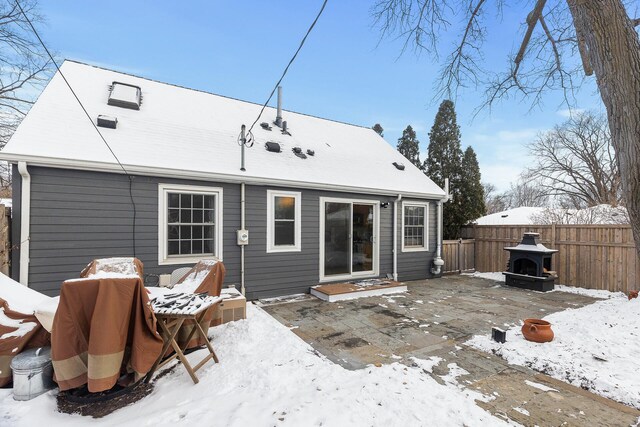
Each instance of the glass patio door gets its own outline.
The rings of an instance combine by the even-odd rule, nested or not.
[[[371,274],[374,270],[375,235],[374,218],[375,213],[374,204],[369,204],[338,202],[324,202],[324,276],[346,276]]]
[[[374,223],[373,219],[374,213],[374,205],[354,204],[352,206],[353,211],[352,220],[352,272],[360,272],[373,271],[373,257]]]
[[[325,276],[334,275],[342,275],[351,273],[351,204],[347,203],[339,203],[327,202],[325,205],[325,241],[324,272]]]

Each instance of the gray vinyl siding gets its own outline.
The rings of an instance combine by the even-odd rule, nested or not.
[[[31,228],[29,282],[30,287],[50,295],[58,294],[61,283],[67,279],[77,277],[79,273],[91,260],[96,258],[133,255],[132,227],[133,212],[129,194],[129,182],[125,175],[48,168],[30,167],[29,171],[32,177],[31,196]],[[236,244],[235,230],[239,228],[239,186],[230,184],[217,184],[139,176],[134,176],[132,191],[136,206],[136,256],[144,263],[145,273],[158,274],[168,273],[184,265],[158,266],[158,183],[173,183],[222,187],[224,194],[224,220],[223,253],[227,274],[226,283],[239,283],[239,250]]]
[[[11,229],[11,242],[10,265],[10,275],[13,280],[19,281],[20,259],[20,245],[21,215],[21,197],[22,181],[16,164],[12,165],[12,206]]]
[[[132,256],[132,210],[127,177],[119,174],[36,167],[28,167],[32,177],[31,198],[31,241],[29,279],[30,286],[49,295],[57,295],[62,281],[76,276],[94,258],[120,256]],[[371,200],[389,203],[388,208],[380,208],[379,271],[382,277],[393,272],[393,198],[381,196],[289,188],[246,185],[246,226],[249,231],[249,244],[246,248],[245,265],[245,278],[247,298],[252,299],[306,292],[319,281],[320,251],[320,197],[330,197]],[[136,256],[144,263],[145,273],[156,274],[169,273],[182,265],[158,266],[158,183],[219,187],[223,187],[223,258],[227,273],[225,285],[240,283],[240,249],[236,242],[236,230],[240,228],[240,184],[234,184],[135,176],[133,183],[133,194],[136,205]],[[302,195],[301,251],[288,253],[266,253],[267,218],[267,189],[300,191]],[[430,205],[429,222],[429,252],[402,253],[401,248],[402,231],[399,225],[398,246],[398,268],[400,280],[422,279],[430,277],[429,268],[435,249],[435,201]],[[17,172],[14,176],[14,206],[19,207],[20,180]],[[13,236],[19,236],[19,211],[14,209]],[[14,278],[17,278],[19,251],[14,251],[12,258]],[[401,222],[401,208],[397,219]]]
[[[402,225],[402,216],[403,214],[402,203],[399,204],[397,221],[398,223],[398,279],[402,281],[417,280],[432,277],[430,270],[435,255],[437,239],[437,215],[436,202],[432,200],[429,204],[428,219],[428,251],[424,252],[402,252],[402,245],[403,234]],[[413,201],[424,202],[419,200],[412,199],[412,200],[407,199],[403,202],[409,202]]]
[[[385,202],[392,200],[386,197],[314,190],[286,189],[271,187],[250,186],[247,190],[247,226],[250,231],[250,244],[246,251],[248,261],[246,271],[247,297],[251,299],[308,292],[309,287],[318,284],[320,268],[320,197],[331,197],[347,199],[362,199]],[[301,192],[302,242],[301,252],[275,253],[266,253],[267,235],[266,209],[268,189],[276,189]],[[383,278],[388,273],[392,273],[392,211],[390,203],[388,208],[380,208],[380,274]]]

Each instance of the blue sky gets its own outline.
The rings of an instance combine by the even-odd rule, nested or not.
[[[263,103],[320,7],[321,1],[280,0],[266,1],[120,1],[98,2],[62,0],[40,0],[40,9],[46,20],[41,30],[45,43],[62,58],[74,59],[163,81],[256,102]],[[387,39],[381,41],[370,14],[373,1],[329,0],[327,8],[283,82],[285,109],[367,126],[380,122],[385,129],[385,139],[394,146],[406,125],[412,125],[417,132],[422,152],[426,153],[428,136],[439,102],[432,101],[439,65],[429,54],[417,55],[410,51],[399,57],[402,41]],[[524,145],[539,133],[566,119],[567,111],[559,94],[548,95],[542,107],[530,111],[530,103],[508,100],[474,118],[473,114],[482,99],[482,89],[469,88],[455,99],[464,148],[470,144],[477,151],[484,180],[506,190],[528,160]],[[489,20],[490,32],[484,51],[489,67],[497,70],[506,66],[506,55],[520,40],[519,26],[528,12],[520,2],[511,7],[506,6],[503,20]],[[578,108],[600,109],[600,102],[593,82],[588,82],[578,96]],[[453,40],[452,34],[442,34],[444,46]]]

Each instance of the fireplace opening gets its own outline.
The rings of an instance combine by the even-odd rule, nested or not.
[[[537,276],[537,265],[534,261],[527,259],[522,258],[515,260],[513,268],[513,273],[518,274],[534,276]]]

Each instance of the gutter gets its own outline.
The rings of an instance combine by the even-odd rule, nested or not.
[[[402,198],[402,194],[398,194],[396,199],[394,200],[393,209],[393,280],[396,281],[398,280],[397,258],[398,238],[398,207]]]
[[[241,276],[241,292],[244,297],[245,293],[245,243],[240,246],[241,250],[241,268],[240,272]],[[242,233],[246,232],[245,225],[245,185],[244,181],[241,185],[241,228],[240,232]]]
[[[442,254],[442,239],[443,217],[443,203],[450,200],[449,189],[449,182],[448,178],[445,178],[445,197],[444,197],[437,201],[437,237],[436,256],[433,261],[433,265],[431,269],[431,273],[435,275],[440,275],[444,265],[444,261],[441,256]]]
[[[20,258],[19,281],[22,285],[28,286],[28,280],[30,256],[30,203],[31,177],[27,169],[27,163],[21,160],[18,164],[18,170],[22,178],[21,189],[21,208],[20,241],[19,247],[20,249]]]
[[[146,176],[159,176],[165,178],[190,179],[205,181],[237,184],[240,180],[247,184],[280,186],[343,192],[390,196],[397,196],[397,190],[387,190],[354,186],[347,186],[290,180],[271,178],[252,177],[244,175],[189,171],[178,169],[130,165],[123,165],[130,174]],[[74,160],[4,153],[0,153],[0,160],[16,163],[28,161],[31,166],[40,166],[45,167],[115,173],[123,174],[122,168],[118,164],[103,162],[78,161]],[[403,192],[403,197],[426,199],[442,199],[447,194],[435,193]]]

